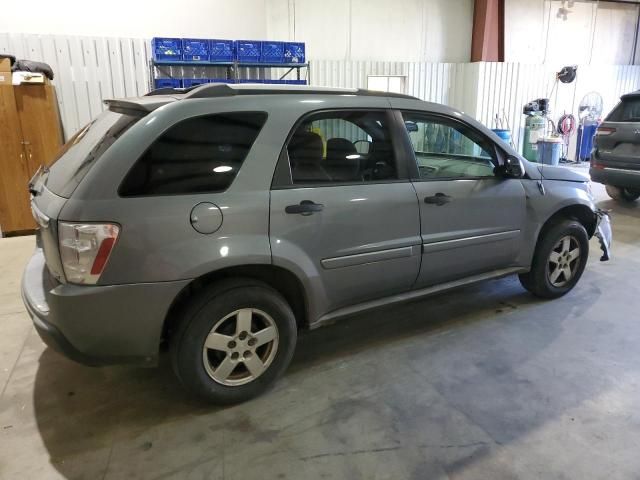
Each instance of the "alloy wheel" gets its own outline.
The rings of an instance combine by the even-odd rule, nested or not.
[[[575,276],[579,266],[581,253],[580,246],[577,239],[573,235],[568,235],[561,238],[556,244],[549,255],[547,267],[547,273],[549,281],[554,287],[563,287],[569,283]]]
[[[203,360],[205,369],[210,377],[215,381],[226,386],[237,386],[246,384],[254,380],[264,373],[272,362],[277,352],[279,338],[277,326],[273,318],[263,311],[255,308],[242,308],[231,313],[217,322],[211,330],[206,339],[203,348]]]

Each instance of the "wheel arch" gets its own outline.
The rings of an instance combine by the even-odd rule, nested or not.
[[[166,341],[180,320],[180,314],[193,296],[198,294],[204,287],[233,278],[248,278],[262,281],[280,293],[292,308],[298,328],[308,328],[309,324],[308,305],[307,296],[302,282],[296,275],[287,269],[269,264],[233,266],[210,272],[192,280],[182,289],[174,299],[165,317],[163,324],[161,339]]]
[[[592,208],[587,205],[578,203],[565,206],[554,212],[543,224],[538,236],[538,240],[544,231],[560,220],[570,219],[578,221],[584,226],[590,239],[595,233],[597,225],[597,217]]]

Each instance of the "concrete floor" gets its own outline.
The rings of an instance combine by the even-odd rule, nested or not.
[[[158,370],[121,367],[94,369],[77,365],[46,349],[33,329],[19,297],[20,272],[33,247],[33,238],[0,239],[0,479],[49,479],[60,478],[113,479],[155,478],[224,479],[374,479],[491,478],[625,479],[640,478],[640,266],[640,203],[626,208],[613,203],[598,188],[601,206],[613,209],[615,259],[601,264],[595,240],[588,269],[576,289],[564,298],[549,302],[536,300],[524,291],[513,277],[354,318],[303,336],[289,372],[272,391],[246,404],[222,409],[203,405],[184,394],[165,359]]]

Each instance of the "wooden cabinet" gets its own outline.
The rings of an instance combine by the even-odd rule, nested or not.
[[[62,143],[62,133],[54,87],[50,85],[24,85],[16,86],[0,84],[0,227],[2,234],[23,232],[33,230],[35,225],[30,209],[30,197],[27,186],[30,179],[41,165],[50,165]]]

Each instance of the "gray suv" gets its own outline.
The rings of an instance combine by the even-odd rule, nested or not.
[[[640,90],[623,96],[620,102],[605,119],[596,132],[594,148],[591,163],[590,174],[593,181],[605,184],[607,192],[611,198],[624,202],[632,202],[640,198]]]
[[[43,341],[73,359],[91,365],[123,363],[156,364],[161,344],[168,343],[176,373],[187,388],[213,402],[239,402],[261,393],[284,372],[293,355],[299,330],[316,328],[353,314],[488,279],[518,273],[524,287],[539,297],[556,298],[573,289],[586,266],[590,236],[599,235],[606,260],[611,236],[608,216],[594,207],[587,177],[565,169],[528,163],[487,128],[455,109],[406,96],[358,90],[209,84],[188,90],[161,90],[140,98],[107,101],[109,109],[75,135],[51,167],[42,169],[31,182],[32,210],[39,227],[37,249],[27,266],[21,287],[25,304]]]

